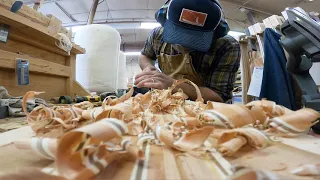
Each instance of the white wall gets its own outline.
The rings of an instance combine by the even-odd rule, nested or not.
[[[127,59],[126,66],[126,78],[129,79],[127,80],[132,82],[133,81],[133,77],[141,72],[141,70],[139,66],[138,60],[138,56],[126,56],[126,61]]]

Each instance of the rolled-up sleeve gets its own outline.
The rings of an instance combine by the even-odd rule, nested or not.
[[[223,100],[226,101],[230,100],[232,97],[232,93],[236,79],[236,75],[240,65],[241,52],[239,43],[236,40],[232,41],[226,41],[225,39],[221,42],[217,42],[221,44],[219,49],[216,54],[214,62],[213,61],[211,71],[208,75],[205,81],[205,86],[208,87],[220,95]]]

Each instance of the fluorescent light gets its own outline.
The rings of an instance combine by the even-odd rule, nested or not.
[[[137,56],[141,55],[141,52],[124,52],[124,55],[129,56]]]
[[[233,31],[229,31],[228,35],[232,36],[235,37],[233,36],[238,36],[245,35],[245,33],[241,32]]]
[[[141,23],[141,24],[140,28],[143,29],[153,29],[157,27],[160,27],[162,25],[158,23],[151,23],[147,22],[145,23]]]

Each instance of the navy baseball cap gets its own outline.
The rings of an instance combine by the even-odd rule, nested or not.
[[[169,6],[167,14],[167,19],[164,26],[163,41],[172,44],[178,44],[188,48],[203,52],[207,52],[211,46],[214,35],[215,30],[219,24],[222,18],[222,10],[216,3],[211,0],[172,0]]]

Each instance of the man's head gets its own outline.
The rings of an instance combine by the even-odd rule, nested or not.
[[[211,46],[215,30],[219,24],[221,20],[222,16],[222,12],[220,7],[216,3],[211,0],[172,0],[169,6],[167,15],[167,19],[164,26],[164,31],[163,38],[165,42],[172,44],[179,44],[185,47],[193,49],[204,52],[208,51]]]

